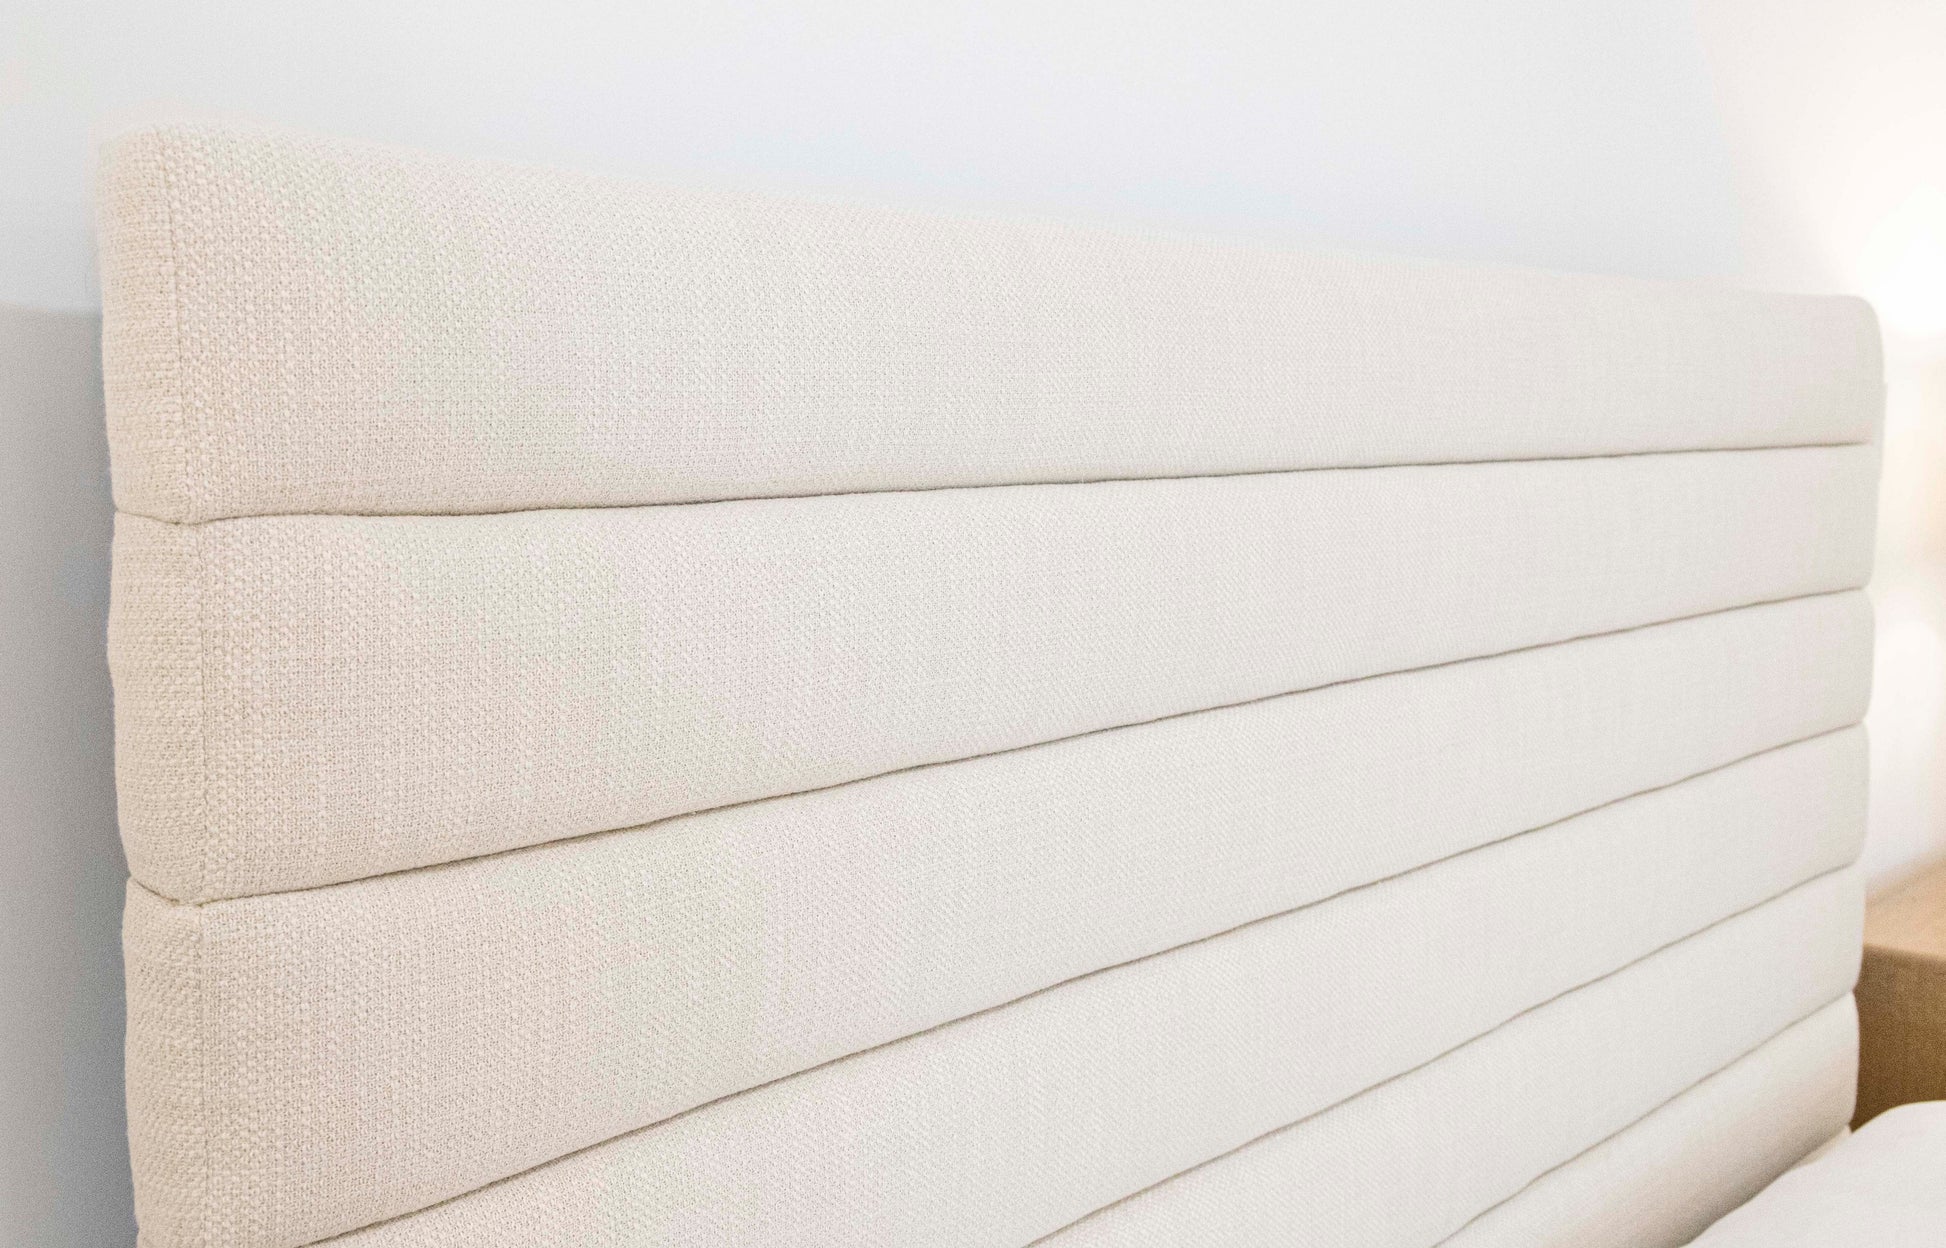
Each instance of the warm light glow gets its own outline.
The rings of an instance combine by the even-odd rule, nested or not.
[[[1946,700],[1946,645],[1925,602],[1910,594],[1894,592],[1881,594],[1876,611],[1878,619],[1874,686],[1869,724],[1881,743],[1922,743],[1928,746],[1934,741]]]
[[[1922,339],[1946,336],[1946,190],[1929,186],[1910,195],[1876,227],[1868,241],[1859,263],[1865,292],[1890,330],[1907,338]]]

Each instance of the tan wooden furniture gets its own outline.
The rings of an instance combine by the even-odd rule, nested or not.
[[[1895,1105],[1946,1098],[1946,865],[1942,865],[1868,906],[1862,971],[1856,990],[1861,1032],[1859,1094],[1853,1121],[1854,1129]]]

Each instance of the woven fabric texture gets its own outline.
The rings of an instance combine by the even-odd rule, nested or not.
[[[1051,223],[993,221],[745,196],[698,194],[296,136],[188,126],[136,132],[112,148],[101,178],[104,352],[116,497],[123,510],[178,521],[285,512],[451,513],[1037,481],[1196,475],[1317,467],[1866,441],[1880,405],[1877,329],[1862,301],[1782,297],[1704,286],[1343,257]]]
[[[1726,984],[1723,965],[1693,968],[1698,984],[1670,984],[1682,951],[1516,1020],[1431,1065],[1404,1074],[1350,1103],[1262,1139],[1108,1208],[1046,1241],[1061,1248],[1101,1248],[1111,1245],[1247,1248],[1280,1243],[1335,1245],[1433,1245],[1465,1225],[1481,1207],[1520,1192],[1557,1164],[1627,1126],[1769,1038],[1762,1030],[1797,1022],[1742,991],[1738,1003],[1754,1006],[1754,1017],[1729,1023],[1722,1002],[1700,1007],[1699,987]],[[1636,1013],[1646,1004],[1639,993],[1656,980],[1663,1007],[1696,1006],[1697,1035],[1667,1026],[1668,1014]],[[1819,1007],[1812,1030],[1844,1026],[1851,1009],[1843,1000]],[[1643,1193],[1651,1208],[1663,1208],[1664,1193]],[[1796,1009],[1817,994],[1791,993]],[[1842,979],[1827,972],[1825,992]],[[1826,1118],[1827,1137],[1839,1120]]]
[[[118,703],[124,841],[135,877],[165,897],[198,900],[323,884],[503,850],[1288,691],[1759,602],[1859,586],[1869,573],[1876,449],[1858,446],[927,492],[475,517],[269,517],[185,527],[121,516],[109,647]]]
[[[1686,1244],[1718,1218],[1756,1194],[1777,1175],[1830,1142],[1848,1117],[1856,1087],[1858,1038],[1854,1005],[1845,1000],[1833,1003],[1596,1146],[1551,1170],[1444,1242],[1444,1248],[1668,1248]]]
[[[166,1001],[202,997],[193,1026],[151,1037],[169,1052],[198,1052],[204,1098],[161,1106],[138,1134],[166,1142],[141,1167],[168,1191],[190,1185],[166,1143],[202,1124],[213,1186],[206,1215],[219,1241],[290,1245],[419,1208],[734,1092],[987,1008],[1070,976],[1168,948],[1316,896],[1318,869],[1294,857],[1298,846],[1332,847],[1369,879],[1389,847],[1365,847],[1356,822],[1300,841],[1258,835],[1177,875],[1168,869],[1189,828],[1131,821],[1098,838],[1098,855],[999,790],[990,817],[1057,846],[1011,864],[1002,856],[903,864],[889,843],[840,846],[812,820],[795,821],[802,845],[762,835],[740,856],[714,836],[685,851],[672,827],[618,860],[619,837],[347,886],[197,907],[172,906],[132,886],[130,906],[144,930],[175,925],[195,933],[159,943],[198,949],[197,962],[145,965],[144,988]],[[1096,1130],[1192,1139],[1209,1126],[1186,1104],[1108,1105],[1107,1089],[1131,1086],[1140,1072],[1202,1087],[1218,1117],[1236,1112],[1207,1081],[1275,1075],[1250,1063],[1302,1040],[1313,1095],[1347,1095],[1552,994],[1853,859],[1863,835],[1864,740],[1854,727],[1776,750],[1334,898],[1220,940],[1271,950],[1280,984],[1249,989],[1240,974],[1272,971],[1256,957],[1189,948],[1122,968],[1119,1001],[1184,994],[1210,1017],[1160,1032],[1160,1051],[1104,1052],[1069,1107],[1102,1127],[1046,1127],[1089,1156],[1124,1148]],[[1076,1028],[1061,988],[1050,1006],[1023,1005],[1051,1043]],[[872,809],[862,800],[826,802],[838,829]],[[1239,1054],[1219,1057],[1211,1025],[1236,1028]],[[1532,931],[1572,928],[1578,939],[1526,948]],[[427,1015],[441,1022],[434,1043],[414,1028]],[[1242,989],[1258,999],[1245,1008],[1221,995]],[[1036,887],[1031,870],[1044,862],[1055,875]]]
[[[438,869],[189,908],[135,892],[132,920],[199,932],[204,961],[146,992],[186,996],[202,974],[234,999],[212,1017],[249,1016],[250,1042],[232,1042],[203,1068],[215,1086],[264,1089],[232,1103],[214,1137],[249,1141],[262,1156],[252,1182],[267,1191],[299,1177],[341,1202],[368,1165],[308,1152],[375,1138],[401,1159],[460,1140],[479,1121],[519,1122],[453,1157],[439,1181],[451,1194],[749,1086],[983,1009],[1087,971],[1153,953],[1855,721],[1869,686],[1869,618],[1857,592],[1769,605],[1200,713]],[[1799,806],[1784,822],[1818,839],[1857,825],[1858,732],[1782,750],[1756,772],[1811,764],[1781,786]],[[439,1046],[398,1046],[432,1002],[447,1026]],[[345,1084],[382,1068],[395,1080],[387,1098],[349,1096]],[[1825,683],[1777,681],[1774,673],[1805,666],[1833,674]],[[259,1049],[286,1068],[271,1078],[244,1078]],[[201,1110],[176,1106],[177,1130]]]
[[[486,1248],[1258,1244],[1598,1243],[1599,1210],[1625,1206],[1645,1245],[1754,1188],[1843,1121],[1834,1074],[1852,1060],[1862,814],[1880,348],[1862,302],[1315,254],[1129,232],[688,192],[237,128],[147,129],[114,145],[101,180],[104,365],[118,519],[109,643],[126,848],[129,1125],[142,1248]],[[1646,1155],[1700,1156],[1675,1180]]]
[[[1898,1106],[1874,1118],[1814,1161],[1781,1176],[1753,1200],[1729,1213],[1695,1241],[1697,1248],[1820,1248],[1835,1244],[1871,1245],[1875,1248],[1926,1248],[1939,1242],[1946,1223],[1946,1102],[1934,1101]]]
[[[1850,1002],[1836,1000],[1679,1094],[1602,1145],[1524,1185],[1534,1170],[1670,1094],[1670,1072],[1693,1078],[1731,1050],[1719,1040],[1694,1048],[1639,1034],[1640,1020],[1619,1015],[1606,1001],[1545,1009],[1419,1071],[1121,1203],[1049,1239],[1049,1248],[1258,1248],[1264,1244],[1317,1244],[1331,1248],[1378,1248],[1392,1244],[1460,1246],[1676,1248],[1728,1198],[1746,1194],[1837,1130],[1856,1036]],[[1638,1133],[1629,1143],[1663,1150],[1630,1172],[1605,1172],[1583,1192],[1612,1222],[1597,1223],[1556,1203],[1586,1182],[1593,1155]],[[1701,1138],[1719,1146],[1689,1175],[1671,1169]],[[1480,1200],[1515,1190],[1484,1216],[1448,1234]],[[1696,1110],[1751,1115],[1728,1132]],[[1650,1074],[1643,1057],[1666,1060],[1667,1068]],[[1688,1202],[1701,1196],[1702,1222]],[[1616,1049],[1646,1042],[1646,1053]]]
[[[1114,972],[727,1100],[414,1215],[332,1241],[362,1248],[448,1244],[548,1246],[592,1243],[870,1245],[1027,1243],[1113,1201],[1310,1116],[1334,1133],[1366,1115],[1360,1100],[1320,1115],[1359,1087],[1336,1082],[1342,1059],[1380,1070],[1413,1049],[1435,1087],[1418,1108],[1380,1125],[1361,1154],[1326,1146],[1363,1195],[1318,1218],[1320,1242],[1375,1226],[1397,1243],[1459,1227],[1475,1211],[1635,1119],[1846,992],[1856,969],[1862,896],[1855,870],[1820,879],[1502,1024],[1452,1063],[1463,1036],[1445,1031],[1469,1006],[1466,985],[1447,983],[1451,1011],[1402,1036],[1355,1014],[1327,1015],[1287,983],[1342,980],[1297,947],[1270,952],[1286,929],[1271,923],[1138,965],[1186,975],[1185,981],[1137,983],[1141,973]],[[1208,1203],[1195,1243],[1264,1243],[1230,1235],[1259,1217],[1257,1208]],[[1302,1033],[1257,1031],[1244,1016],[1272,1017],[1286,1001],[1317,1021]],[[1446,1144],[1444,1171],[1419,1161],[1387,1166],[1421,1132]],[[1104,1216],[1146,1221],[1143,1207],[1174,1206],[1164,1184],[1156,1201],[1122,1200]],[[1140,1129],[1166,1113],[1183,1124],[1165,1133]],[[1329,1186],[1305,1183],[1301,1191],[1329,1203]]]

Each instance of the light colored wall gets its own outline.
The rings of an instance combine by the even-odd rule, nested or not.
[[[1251,0],[796,0],[507,2],[503,0],[174,0],[0,0],[0,197],[0,303],[92,308],[87,201],[93,144],[118,114],[157,101],[433,148],[674,177],[1146,220],[1408,251],[1657,274],[1726,273],[1737,263],[1727,163],[1692,14],[1685,0],[1585,6],[1544,0],[1363,0],[1352,4]]]
[[[1744,259],[1740,275],[1759,286],[1863,293],[1878,305],[1885,329],[1888,397],[1877,565],[1872,591],[1878,618],[1877,660],[1869,728],[1872,740],[1872,808],[1864,864],[1872,889],[1882,893],[1946,857],[1946,5],[1934,0],[1701,0],[1699,11],[1735,164]]]
[[[1721,125],[1695,14],[1687,0],[1580,6],[1545,0],[1370,0],[1352,5],[1258,0],[935,0],[786,0],[712,3],[297,0],[0,0],[0,302],[20,306],[0,318],[0,768],[0,867],[13,888],[0,917],[0,1245],[128,1244],[127,1177],[121,1144],[115,844],[101,643],[107,514],[91,316],[95,302],[88,207],[93,144],[139,106],[156,102],[422,146],[702,182],[1127,220],[1364,248],[1649,275],[1723,276],[1741,271],[1738,162]]]
[[[103,648],[110,518],[95,316],[0,307],[0,877],[6,892],[0,907],[0,1246],[126,1245],[132,1241],[121,1081],[122,1006],[119,916],[125,872],[114,823],[109,685]]]

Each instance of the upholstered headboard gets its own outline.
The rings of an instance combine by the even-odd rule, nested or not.
[[[1322,255],[1126,232],[693,193],[271,133],[182,126],[135,133],[112,148],[102,185],[105,356],[118,517],[110,641],[128,888],[129,1114],[139,1216],[147,1248],[675,1245],[1646,1245],[1678,1243],[1844,1125],[1851,1105],[1863,786],[1879,363],[1872,315],[1857,301]]]

